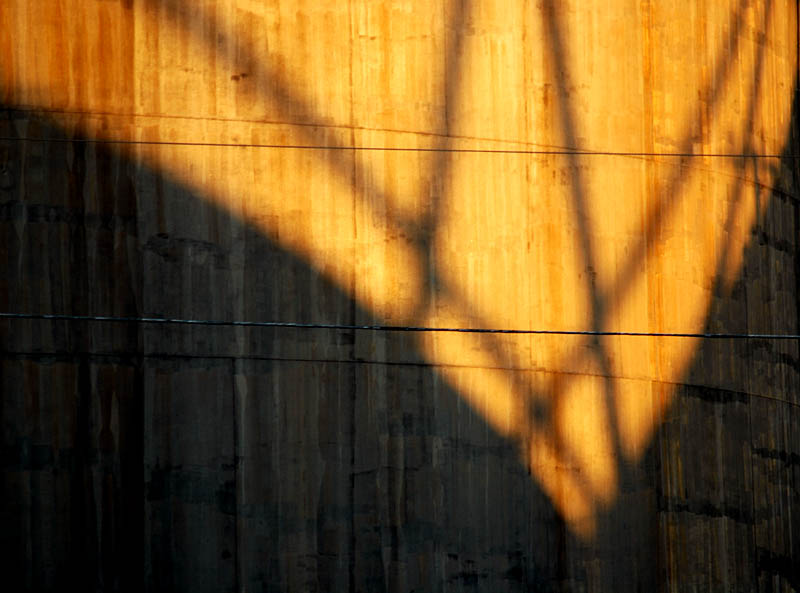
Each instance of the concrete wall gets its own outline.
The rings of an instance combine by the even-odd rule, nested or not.
[[[371,325],[658,333],[798,333],[798,211],[797,4],[788,0],[683,2],[335,1],[9,0],[0,11],[0,229],[1,311]],[[407,591],[448,590],[800,590],[799,351],[796,341],[623,336],[379,332],[348,329],[260,328],[16,319],[2,321],[3,555],[12,588],[40,591],[74,584],[85,590]]]

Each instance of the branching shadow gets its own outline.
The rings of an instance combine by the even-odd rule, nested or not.
[[[634,280],[659,243],[659,230],[684,197],[681,191],[692,175],[685,170],[684,157],[657,193],[647,197],[656,201],[646,223],[644,231],[618,274],[607,287],[598,287],[596,276],[597,265],[586,199],[588,195],[579,165],[581,154],[567,154],[566,158],[574,177],[571,187],[572,205],[578,229],[577,247],[582,256],[586,278],[586,290],[590,297],[590,317],[588,328],[594,333],[609,330],[609,318],[615,308],[620,306],[633,286]],[[562,33],[561,13],[550,0],[543,4],[543,16],[548,37],[544,45],[551,57],[555,74],[564,81],[557,85],[559,92],[558,112],[561,124],[562,144],[580,149],[572,103],[567,93],[568,81],[566,46]],[[708,117],[713,120],[719,108],[741,42],[744,14],[751,0],[741,0],[732,20],[728,36],[715,55],[719,56],[713,75],[698,95],[709,98]],[[616,409],[616,399],[610,355],[603,339],[591,335],[576,352],[577,360],[564,362],[582,362],[581,358],[594,357],[604,378],[605,399],[609,417],[615,457],[618,461],[616,472],[621,481],[625,481],[626,466],[622,449]],[[754,125],[762,74],[765,46],[759,43],[751,90],[748,96],[747,111],[742,123],[743,137],[749,138]],[[574,379],[575,375],[566,375],[554,383],[550,419],[557,416],[562,395]],[[684,134],[674,150],[679,154],[693,154],[693,132],[699,122],[686,122]],[[739,184],[725,226],[726,235],[740,212],[744,187]],[[720,283],[729,255],[730,245],[725,244],[717,264],[718,271],[715,282]],[[764,26],[770,22],[773,5],[769,0],[764,9]],[[748,141],[742,153],[750,153],[754,147]],[[561,446],[563,456],[570,458],[570,452]],[[740,159],[742,172],[746,167],[745,159]],[[754,159],[754,171],[758,170],[758,159]]]

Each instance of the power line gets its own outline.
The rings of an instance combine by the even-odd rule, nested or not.
[[[384,325],[362,325],[273,321],[225,320],[188,319],[153,317],[131,317],[22,313],[0,312],[0,319],[18,319],[64,321],[103,322],[207,326],[271,328],[283,328],[364,331],[431,333],[437,332],[442,333],[510,334],[519,335],[566,335],[609,337],[660,337],[683,338],[726,339],[799,340],[800,334],[785,334],[685,332],[648,332],[585,330],[557,330],[441,327]]]
[[[434,147],[398,147],[364,146],[320,145],[250,143],[131,140],[84,138],[69,139],[65,138],[36,138],[0,136],[0,141],[13,141],[39,143],[72,143],[157,146],[206,147],[218,147],[300,150],[329,151],[392,152],[485,154],[551,156],[599,156],[644,157],[699,158],[767,159],[799,159],[799,154],[764,154],[715,152],[711,153],[608,151],[552,149],[493,149]]]

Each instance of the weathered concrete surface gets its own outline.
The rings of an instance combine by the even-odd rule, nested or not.
[[[582,330],[790,333],[798,331],[798,169],[792,158],[673,157],[665,154],[796,154],[797,5],[789,2],[480,2],[236,2],[11,0],[0,11],[0,96],[6,109],[0,158],[3,311],[198,318]],[[323,330],[218,328],[14,321],[3,326],[3,538],[15,588],[46,591],[72,581],[84,589],[217,590],[740,590],[798,588],[798,348],[793,342],[628,337],[424,335]]]

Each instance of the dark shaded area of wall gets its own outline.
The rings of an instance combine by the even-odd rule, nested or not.
[[[321,330],[180,327],[15,320],[2,322],[2,545],[6,581],[12,590],[49,591],[71,586],[81,590],[464,591],[721,589],[747,591],[799,586],[800,542],[800,441],[797,432],[797,356],[770,342],[706,342],[642,463],[624,468],[618,501],[601,519],[597,539],[590,544],[573,538],[507,442],[497,436],[424,362],[392,363],[415,349],[410,337]],[[0,187],[0,270],[7,281],[0,295],[2,311],[230,319],[353,322],[371,317],[304,262],[192,191],[108,146],[77,142],[3,142]],[[759,322],[772,318],[775,332],[797,332],[798,211],[796,182],[792,194],[776,192],[747,249],[742,277],[730,294],[714,301],[708,322],[712,331],[760,331]],[[1,124],[3,135],[58,137],[64,133],[28,115],[6,110]],[[754,369],[746,385],[724,370],[744,360]],[[791,293],[794,311],[777,311],[775,294]],[[800,153],[795,137],[787,143],[787,153]]]

